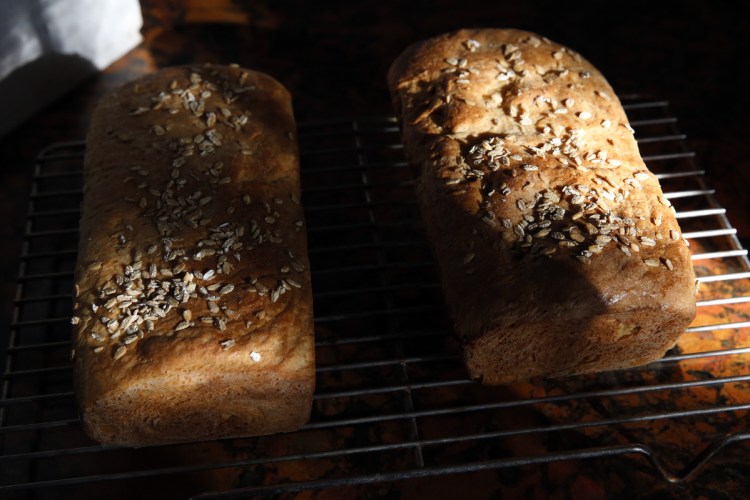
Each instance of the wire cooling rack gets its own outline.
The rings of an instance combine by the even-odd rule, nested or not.
[[[725,214],[706,185],[665,102],[624,95],[623,100],[648,166],[658,175],[690,243],[700,284],[697,319],[677,346],[663,360],[637,369],[498,387],[483,387],[468,379],[442,303],[435,269],[423,234],[409,169],[403,158],[396,122],[388,117],[301,124],[302,178],[315,302],[317,388],[311,422],[292,434],[131,450],[97,445],[84,436],[75,411],[69,350],[72,276],[76,255],[84,146],[81,142],[55,144],[40,152],[35,168],[12,323],[5,358],[0,405],[0,494],[12,498],[137,498],[237,497],[334,491],[353,496],[377,496],[427,477],[435,489],[471,477],[460,490],[503,491],[542,469],[549,480],[553,465],[567,464],[575,469],[574,475],[636,471],[641,480],[655,485],[693,481],[698,476],[721,482],[725,464],[746,462],[749,431],[745,418],[750,407],[750,334],[750,265]]]

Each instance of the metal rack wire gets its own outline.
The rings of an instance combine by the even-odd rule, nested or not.
[[[565,461],[637,464],[659,481],[682,482],[701,474],[718,456],[744,449],[736,444],[750,439],[743,417],[750,408],[750,375],[743,365],[750,359],[750,264],[723,210],[714,198],[663,101],[622,96],[647,164],[659,177],[691,245],[700,283],[699,316],[678,346],[659,362],[633,370],[494,388],[482,387],[467,379],[441,300],[437,279],[413,197],[410,171],[402,156],[396,123],[389,117],[301,124],[302,174],[315,298],[318,391],[310,424],[293,434],[135,450],[100,446],[85,438],[75,413],[69,350],[71,290],[76,253],[83,142],[56,144],[42,151],[35,166],[14,314],[6,351],[0,403],[0,493],[21,498],[67,498],[81,494],[128,498],[131,493],[162,498],[164,491],[199,498],[288,493],[308,489],[369,487],[418,479],[487,472],[502,485],[501,471]],[[669,441],[659,429],[665,423],[691,431],[685,447]],[[710,420],[711,429],[695,425]]]

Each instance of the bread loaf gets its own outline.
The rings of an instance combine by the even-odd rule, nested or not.
[[[461,30],[412,45],[393,64],[387,76],[408,159],[414,169],[417,196],[441,277],[445,300],[463,348],[469,375],[490,384],[524,380],[534,376],[558,376],[629,367],[657,360],[673,345],[695,315],[694,275],[688,250],[670,203],[664,196],[656,178],[645,166],[620,101],[602,75],[577,53],[532,33],[508,29]]]
[[[88,434],[102,443],[136,446],[265,434],[297,429],[309,419],[315,378],[311,288],[300,192],[298,153],[290,96],[281,84],[264,74],[235,67],[204,65],[167,68],[125,85],[100,100],[87,135],[73,334],[75,388],[82,422]]]

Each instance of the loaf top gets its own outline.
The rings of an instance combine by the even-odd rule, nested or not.
[[[530,32],[508,29],[461,30],[411,45],[393,64],[388,75],[394,105],[401,122],[406,154],[414,168],[420,200],[430,228],[453,235],[435,245],[447,294],[451,296],[460,335],[479,335],[486,327],[487,316],[476,311],[497,311],[499,319],[513,325],[523,316],[523,321],[554,321],[668,304],[689,314],[694,310],[694,277],[687,246],[678,227],[673,207],[644,163],[621,103],[603,76],[578,53]]]
[[[260,370],[313,376],[312,298],[300,197],[298,156],[290,96],[283,86],[265,74],[236,67],[202,65],[167,68],[120,87],[102,99],[94,113],[87,141],[80,243],[76,280],[74,356],[77,367],[76,389],[81,400],[88,401],[124,387],[146,391],[166,390],[159,382],[169,374],[184,373],[184,384],[221,379],[222,373],[251,374]]]
[[[413,44],[394,62],[389,72],[389,86],[403,97],[395,102],[397,113],[404,117],[405,133],[448,135],[468,141],[494,135],[510,136],[518,143],[538,143],[544,152],[558,150],[559,163],[580,160],[606,167],[641,160],[632,142],[632,131],[618,99],[605,78],[578,53],[533,33],[511,29],[479,29],[458,31]],[[590,151],[581,151],[578,143],[582,140],[594,143],[600,142],[609,143],[607,158],[585,157]]]

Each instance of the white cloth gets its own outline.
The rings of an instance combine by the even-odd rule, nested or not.
[[[0,114],[0,136],[20,121],[50,102],[94,71],[103,69],[141,42],[142,16],[138,0],[0,0],[0,108],[6,111]],[[30,78],[47,80],[44,85],[23,81]],[[78,61],[61,72],[60,66],[67,61]],[[13,116],[8,116],[8,109],[14,110]]]

